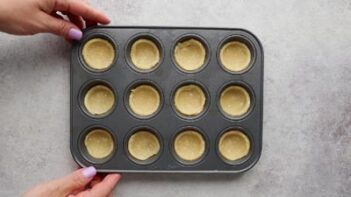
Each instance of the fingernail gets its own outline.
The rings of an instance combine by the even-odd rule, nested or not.
[[[83,176],[89,179],[90,178],[94,177],[96,175],[96,171],[95,167],[91,166],[92,167],[84,168],[82,172]]]
[[[68,33],[68,37],[73,40],[80,40],[82,37],[82,31],[79,31],[81,30],[75,28],[71,28]]]

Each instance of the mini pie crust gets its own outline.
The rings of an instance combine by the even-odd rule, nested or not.
[[[153,41],[146,39],[138,39],[138,40],[134,42],[131,48],[131,55],[130,53],[131,60],[135,67],[142,70],[149,70],[153,68],[159,63],[160,59],[160,54],[159,50],[157,46]]]
[[[95,115],[101,115],[106,113],[111,110],[115,102],[115,98],[114,94],[111,89],[103,85],[96,85],[89,89],[86,94],[84,98],[84,104],[86,109],[90,114]]]
[[[226,88],[221,94],[220,101],[220,105],[223,111],[227,114],[231,116],[236,117],[241,116],[248,112],[248,111],[250,107],[250,96],[248,92],[242,87],[234,85]]]
[[[114,148],[114,142],[112,137],[110,133],[109,134],[106,130],[100,129],[94,129],[87,134],[84,141],[84,144],[89,155],[94,158],[97,159],[103,159],[109,156],[112,152]]]
[[[205,95],[203,91],[199,86],[190,84],[192,85],[187,85],[183,86],[178,89],[177,90],[174,99],[174,103],[177,110],[179,112],[184,115],[189,116],[195,116],[201,113],[204,109],[206,99]]]
[[[100,38],[94,38],[90,40],[83,46],[82,55],[85,62],[90,68],[97,70],[102,70],[106,69],[111,66],[115,58],[115,50],[112,44],[108,41],[104,39]]]
[[[182,132],[176,136],[174,144],[174,148],[175,152],[179,158],[185,161],[195,161],[201,158],[203,155],[205,151],[205,141],[203,137],[199,132],[191,130],[182,131]]]
[[[222,156],[226,159],[230,161],[234,161],[243,158],[248,155],[250,148],[250,141],[246,135],[240,131],[238,130],[232,130],[227,132],[222,135],[219,141],[219,151]]]
[[[149,85],[141,85],[131,90],[129,97],[129,105],[131,110],[136,114],[140,116],[148,116],[154,114],[158,109],[160,105],[160,96],[158,91],[153,87]]]
[[[206,57],[206,52],[205,48],[201,42],[195,39],[191,39],[181,42],[180,42],[176,45],[174,54],[175,60],[179,67],[185,70],[186,71],[193,71],[199,69],[204,64]]]
[[[251,61],[251,54],[250,50],[247,46],[247,45],[241,42],[236,41],[232,41],[227,43],[221,48],[220,53],[220,60],[223,66],[230,71],[235,72],[239,72],[245,70],[249,65]]]
[[[155,134],[152,133],[148,131],[138,131],[129,138],[128,143],[128,150],[131,156],[138,160],[144,161],[156,155],[160,152],[160,144],[158,139]]]

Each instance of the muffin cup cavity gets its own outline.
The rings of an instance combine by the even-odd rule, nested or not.
[[[140,127],[138,128],[133,130],[127,137],[124,145],[126,150],[125,150],[130,160],[137,164],[142,165],[148,165],[154,163],[160,156],[162,152],[163,146],[163,144],[160,136],[155,130],[148,127]]]
[[[155,82],[148,80],[139,80],[132,83],[127,89],[124,96],[124,102],[127,109],[130,114],[137,118],[142,119],[148,119],[156,116],[158,112],[162,109],[163,103],[163,95],[159,87]]]
[[[110,131],[110,130],[104,127],[99,126],[95,126],[87,129],[83,132],[80,140],[79,147],[81,153],[85,159],[92,163],[101,164],[106,162],[110,159],[111,159],[115,152],[116,152],[117,146],[117,141]]]
[[[174,110],[179,116],[185,119],[194,119],[198,118],[204,114],[207,110],[209,103],[209,95],[207,90],[199,82],[191,81],[186,81],[176,86],[175,90],[174,90],[171,103]]]
[[[159,63],[160,59],[160,53],[158,47],[152,41],[147,39],[142,38],[135,41],[132,46],[130,57],[131,55],[131,60],[135,66],[139,69],[144,70],[149,70],[156,66]]]
[[[253,107],[254,103],[254,97],[251,90],[250,90],[246,84],[241,83],[237,82],[233,82],[226,85],[222,88],[219,94],[218,100],[218,104],[219,108],[223,115],[230,119],[241,119],[247,116],[251,111]]]
[[[97,34],[95,35],[89,36],[84,42],[81,48],[80,55],[81,53],[81,58],[84,65],[89,71],[96,72],[103,72],[110,69],[111,67],[115,62],[117,58],[117,46],[113,40],[107,35],[103,34]]]
[[[241,164],[247,160],[249,158],[252,153],[253,147],[252,149],[253,144],[251,139],[243,129],[235,128],[229,128],[231,129],[227,129],[218,136],[217,147],[217,151],[220,158],[226,163],[232,165],[237,165]]]
[[[100,80],[94,80],[90,82],[89,82],[85,85],[83,87],[80,93],[79,99],[81,107],[82,110],[89,116],[95,118],[101,118],[105,117],[110,114],[111,114],[115,107],[117,102],[117,95],[110,84],[108,82]]]
[[[204,159],[207,154],[208,150],[208,140],[206,136],[197,128],[193,127],[185,127],[178,132],[177,132],[175,136],[173,137],[171,145],[171,151],[175,159],[182,164],[187,165],[193,165],[198,164]]]
[[[173,48],[172,58],[177,68],[186,73],[193,73],[201,71],[207,64],[209,60],[209,54],[210,52],[208,48],[208,45],[204,39],[197,35],[185,35],[176,41],[176,42]]]
[[[254,62],[256,54],[252,43],[248,39],[241,36],[230,36],[223,41],[220,45],[217,52],[217,57],[220,64],[223,69],[228,72],[234,74],[241,74],[249,70]]]
[[[126,50],[126,59],[128,63],[135,71],[145,73],[150,72],[157,69],[162,62],[163,58],[163,48],[160,41],[153,35],[147,33],[143,34],[140,34],[133,37],[128,43]]]

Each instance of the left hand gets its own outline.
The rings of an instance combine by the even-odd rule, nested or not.
[[[111,20],[101,12],[91,6],[84,0],[0,0],[0,31],[6,32],[10,34],[21,35],[31,35],[44,32],[51,33],[61,36],[69,40],[79,40],[82,36],[81,28],[99,23],[104,24],[108,24]],[[61,15],[66,15],[69,20],[65,20]]]

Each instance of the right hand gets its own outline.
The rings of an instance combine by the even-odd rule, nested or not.
[[[22,196],[25,197],[67,197],[108,197],[112,196],[112,193],[114,188],[120,179],[122,177],[118,174],[108,174],[102,179],[98,176],[96,176],[96,169],[93,167],[86,168],[80,169],[64,177],[44,183],[38,185],[31,189]]]

